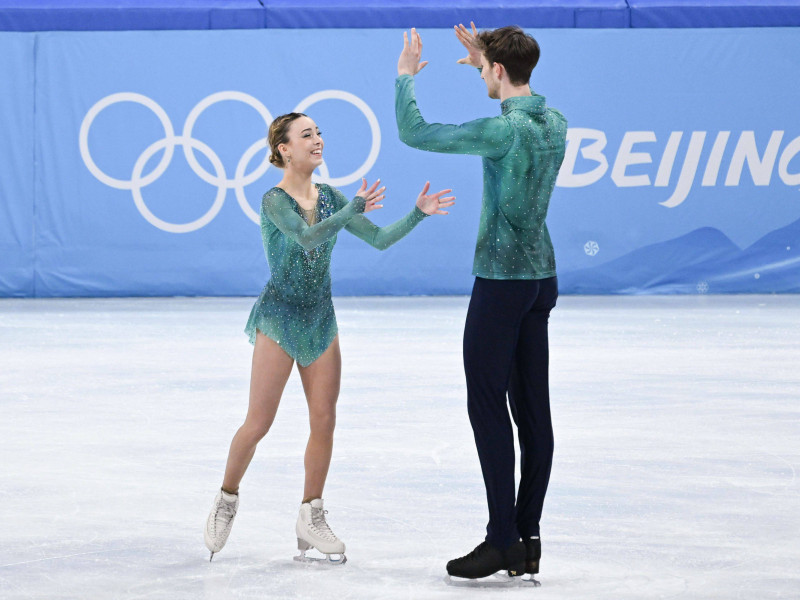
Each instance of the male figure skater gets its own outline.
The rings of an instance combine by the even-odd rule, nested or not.
[[[477,67],[491,97],[501,100],[501,115],[456,125],[427,123],[416,105],[414,76],[428,63],[420,61],[423,42],[414,28],[410,39],[404,32],[404,47],[399,59],[395,101],[399,138],[413,148],[437,152],[483,156],[483,201],[472,273],[476,276],[465,324],[463,354],[468,396],[468,410],[485,484],[490,516],[485,540],[470,553],[447,563],[449,576],[476,579],[507,569],[510,576],[538,572],[541,553],[539,522],[552,464],[553,438],[549,404],[548,365],[548,318],[558,296],[553,248],[545,222],[548,206],[565,150],[567,123],[562,113],[546,106],[545,98],[532,93],[528,80],[541,54],[536,40],[516,26],[478,33],[473,23],[471,32],[462,25],[455,28],[457,36],[470,54],[457,62]],[[521,450],[521,479],[516,499],[514,475],[515,451],[506,398],[517,426]]]

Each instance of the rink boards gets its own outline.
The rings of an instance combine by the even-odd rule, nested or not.
[[[671,28],[800,26],[800,5],[790,0],[729,0],[713,3],[706,0],[523,0],[427,0],[415,2],[402,2],[398,0],[182,0],[0,0],[0,31],[66,31],[252,29],[273,28],[378,28],[393,27],[450,28],[453,23],[474,20],[483,27],[497,27],[512,23],[527,27],[546,28]]]
[[[400,29],[294,30],[263,29],[234,31],[0,33],[0,75],[7,91],[0,100],[0,296],[233,295],[258,293],[268,275],[257,222],[261,195],[279,180],[279,173],[266,162],[264,131],[274,116],[297,109],[306,112],[319,123],[326,141],[325,164],[319,176],[353,196],[362,177],[382,179],[389,189],[386,206],[373,220],[384,225],[407,213],[426,179],[436,188],[452,187],[459,200],[449,216],[427,219],[406,239],[382,254],[346,233],[340,234],[332,265],[335,294],[457,294],[469,292],[482,184],[479,158],[422,153],[397,140],[393,106],[395,66],[402,39]],[[693,30],[571,29],[530,30],[542,45],[542,58],[532,80],[533,87],[566,115],[570,125],[567,153],[547,221],[555,246],[562,293],[757,293],[800,292],[800,125],[796,76],[800,62],[800,34],[794,28]],[[432,62],[417,78],[419,106],[428,121],[459,122],[499,113],[474,69],[455,64],[464,52],[449,30],[423,30],[425,58]]]

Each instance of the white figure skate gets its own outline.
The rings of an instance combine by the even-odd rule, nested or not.
[[[239,495],[231,494],[220,490],[216,496],[210,513],[207,520],[204,533],[205,544],[211,553],[209,561],[211,561],[215,553],[219,552],[224,546],[230,533],[235,515],[238,509],[239,501]]]
[[[301,504],[296,527],[297,542],[300,554],[294,557],[295,561],[311,563],[324,563],[334,565],[341,565],[346,562],[345,551],[345,545],[332,531],[326,521],[322,499],[315,499],[310,502]],[[306,556],[306,552],[312,548],[327,556],[324,558],[317,558]],[[338,555],[338,558],[333,558],[332,555]]]

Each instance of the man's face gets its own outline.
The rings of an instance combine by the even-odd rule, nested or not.
[[[481,60],[482,66],[481,77],[486,84],[489,98],[500,99],[500,83],[494,72],[494,65],[490,63],[484,54],[481,54]]]

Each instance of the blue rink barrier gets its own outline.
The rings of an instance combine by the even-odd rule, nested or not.
[[[318,121],[326,141],[325,164],[319,175],[353,197],[362,177],[383,179],[389,190],[385,209],[369,216],[383,225],[407,213],[426,179],[437,189],[453,187],[459,200],[449,216],[428,218],[405,239],[382,254],[342,231],[332,262],[335,294],[467,294],[482,192],[480,158],[422,153],[397,141],[392,98],[401,30],[256,30],[252,31],[67,32],[0,34],[0,73],[13,92],[0,96],[0,293],[4,296],[255,295],[269,277],[257,223],[261,195],[278,181],[280,173],[266,162],[265,129],[275,115],[301,109]],[[763,293],[800,291],[800,126],[797,116],[800,94],[795,78],[800,62],[800,37],[794,29],[700,30],[533,30],[544,51],[532,85],[569,118],[568,148],[547,221],[555,246],[562,293]],[[449,30],[422,30],[429,65],[417,78],[421,113],[430,121],[457,122],[500,113],[474,69],[455,64],[464,52]]]
[[[800,25],[800,3],[794,0],[531,0],[360,0],[0,0],[0,31],[52,31],[186,30],[288,28],[450,28],[455,23],[473,20],[482,27],[497,27],[511,23],[534,28],[677,28],[791,26]]]
[[[260,0],[0,0],[0,31],[48,31],[52,30],[75,31],[165,30],[248,29],[259,29],[265,27],[265,12]]]
[[[396,28],[401,27],[450,28],[458,22],[468,23],[472,20],[484,27],[499,27],[513,23],[523,27],[554,28],[624,28],[630,25],[629,9],[626,0],[573,0],[567,3],[550,0],[507,0],[501,3],[494,0],[444,0],[412,3],[393,0],[307,0],[301,3],[294,0],[268,0],[265,4],[267,28]]]
[[[34,74],[33,70],[34,36],[22,34],[1,34],[0,39],[0,81],[6,82],[5,90],[13,89],[13,93],[0,93],[0,199],[0,295],[29,296],[34,295],[34,175]]]
[[[638,28],[682,28],[686,27],[701,28],[732,27],[783,27],[800,25],[800,1],[791,0],[627,0],[630,12],[630,26]]]

